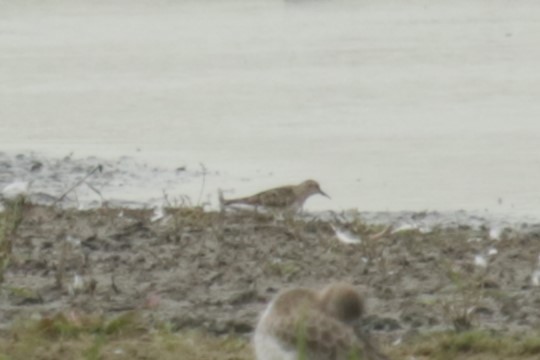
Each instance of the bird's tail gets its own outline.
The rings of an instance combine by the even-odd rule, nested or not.
[[[223,191],[220,189],[218,189],[218,197],[219,201],[220,211],[222,211],[224,210],[226,206],[236,203],[236,200],[238,199],[225,199],[223,195]]]
[[[355,327],[355,332],[361,341],[363,345],[364,351],[367,359],[372,360],[390,360],[388,356],[381,352],[371,338],[369,334],[359,327]]]
[[[250,198],[241,198],[229,199],[225,199],[223,195],[223,191],[220,189],[218,189],[218,196],[220,207],[227,207],[225,206],[241,203],[245,203],[250,201]]]

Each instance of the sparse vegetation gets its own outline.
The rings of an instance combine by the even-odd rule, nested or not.
[[[255,360],[248,338],[235,336],[213,336],[200,331],[173,332],[164,324],[148,328],[140,321],[139,314],[132,311],[109,319],[100,316],[64,313],[42,319],[21,321],[15,324],[6,336],[0,337],[0,359],[21,360],[37,359],[44,360],[91,360],[95,359],[166,360]],[[460,359],[465,360],[532,360],[540,357],[540,334],[522,336],[516,335],[510,336],[484,331],[469,331],[460,333],[452,332],[432,333],[419,336],[399,345],[384,349],[392,359],[413,359],[448,360]]]
[[[481,307],[485,296],[485,290],[483,286],[485,278],[485,272],[478,274],[470,273],[466,273],[460,269],[454,269],[447,265],[447,275],[454,287],[452,293],[446,298],[441,301],[440,305],[445,318],[454,328],[458,332],[467,331],[472,329],[475,312]]]
[[[87,315],[70,312],[63,313],[37,320],[20,321],[14,325],[7,336],[0,338],[0,359],[21,360],[30,360],[34,359],[47,360],[142,359],[149,360],[251,360],[252,356],[248,341],[242,338],[229,336],[210,336],[198,331],[190,331],[175,333],[169,331],[165,325],[149,328],[144,327],[137,312],[130,312],[108,319],[98,315]]]
[[[395,358],[403,358],[406,356],[413,356],[419,359],[441,360],[468,359],[480,360],[517,359],[538,359],[540,355],[540,333],[533,334],[509,336],[485,331],[467,331],[462,333],[450,332],[437,333],[422,335],[412,340],[409,344],[405,344],[391,351]]]
[[[513,321],[531,312],[539,294],[532,290],[526,307],[507,306],[509,314],[502,317],[499,310],[523,291],[522,283],[531,283],[517,276],[489,278],[495,269],[509,273],[499,262],[490,262],[486,268],[475,268],[472,258],[484,245],[467,240],[477,234],[471,229],[439,229],[427,234],[414,229],[377,237],[386,227],[367,224],[360,219],[342,225],[363,239],[361,244],[349,245],[336,241],[328,221],[302,217],[277,221],[267,214],[209,212],[185,200],[167,202],[162,220],[151,222],[152,210],[101,208],[87,211],[65,210],[21,203],[10,204],[0,215],[0,238],[3,269],[11,271],[0,293],[14,310],[3,325],[13,320],[15,311],[20,315],[29,312],[39,319],[15,321],[0,339],[0,359],[84,360],[111,359],[254,360],[248,338],[258,313],[276,290],[292,285],[312,285],[337,280],[349,281],[372,288],[372,329],[385,333],[393,340],[410,326],[425,334],[382,349],[396,359],[408,358],[441,360],[536,359],[540,357],[540,336],[517,337],[514,331],[503,334],[482,331],[482,319],[474,319],[478,311],[491,306],[492,312],[487,315],[492,322]],[[93,288],[70,295],[69,289],[75,273]],[[530,256],[500,252],[499,257],[508,256],[506,264],[518,262],[530,267]],[[45,310],[54,301],[64,310],[52,315]],[[460,331],[432,333],[433,324]],[[386,314],[389,308],[409,315],[401,318]],[[34,276],[32,283],[21,283],[26,275]],[[92,307],[96,312],[87,314],[82,309]],[[54,287],[55,280],[63,286]]]
[[[4,283],[4,272],[9,265],[11,260],[13,245],[17,231],[23,219],[23,211],[26,200],[24,196],[20,195],[10,200],[5,200],[5,210],[0,212],[0,284]]]

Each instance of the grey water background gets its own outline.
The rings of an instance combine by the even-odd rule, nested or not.
[[[127,155],[141,162],[165,168],[199,169],[202,162],[210,172],[205,183],[206,196],[215,198],[216,188],[224,188],[231,197],[314,177],[333,200],[314,197],[306,204],[307,209],[416,210],[465,210],[540,216],[540,1],[469,0],[297,1],[268,0],[182,1],[10,1],[0,0],[0,151],[12,153],[31,151],[54,158],[73,153],[75,157],[95,156],[112,159]],[[139,191],[130,191],[129,197],[157,197],[162,191],[198,197],[201,177],[189,182],[168,181],[166,190],[155,176],[143,176]]]

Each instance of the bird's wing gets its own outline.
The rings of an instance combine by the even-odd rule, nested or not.
[[[253,196],[260,205],[268,207],[284,208],[289,206],[293,204],[296,199],[296,195],[292,187],[283,187],[265,191],[257,194]]]
[[[279,325],[270,329],[270,331],[286,349],[295,349],[299,355],[298,359],[321,360],[350,360],[365,359],[362,343],[356,336],[352,328],[332,317],[328,316],[320,311],[308,312],[296,317],[287,319],[281,319]]]

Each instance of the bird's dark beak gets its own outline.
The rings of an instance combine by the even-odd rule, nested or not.
[[[332,198],[319,188],[319,194],[320,194],[330,199]]]

